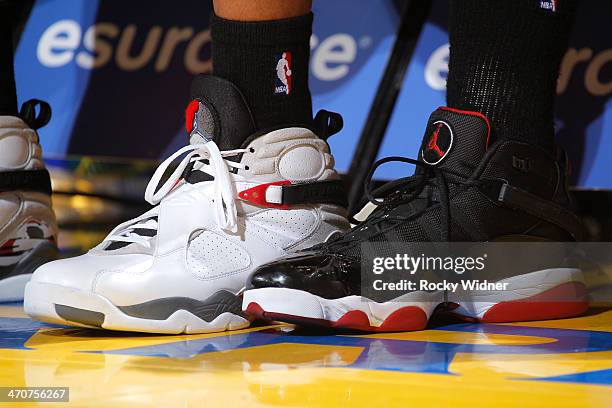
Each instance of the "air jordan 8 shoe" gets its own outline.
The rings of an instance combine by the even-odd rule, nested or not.
[[[407,290],[398,297],[381,301],[363,296],[362,265],[364,244],[381,254],[413,247],[415,243],[433,243],[554,242],[574,242],[584,237],[585,232],[579,219],[568,209],[570,205],[563,160],[534,145],[512,140],[493,141],[489,119],[478,113],[439,107],[430,117],[418,159],[389,158],[379,161],[375,166],[391,161],[401,161],[417,165],[413,176],[389,183],[368,195],[377,208],[366,220],[348,232],[330,241],[260,267],[250,278],[243,299],[243,308],[249,313],[260,318],[302,324],[368,331],[403,331],[424,329],[435,309],[454,309],[455,313],[480,321],[497,322],[548,319],[579,315],[587,307],[583,279],[579,269],[567,267],[528,269],[529,273],[513,273],[511,266],[498,282],[508,283],[505,291],[435,290],[419,289]]]
[[[153,176],[145,192],[145,199],[156,206],[141,216],[117,226],[101,244],[82,256],[50,263],[37,270],[26,290],[25,311],[34,318],[48,322],[118,330],[160,333],[204,333],[244,328],[250,324],[242,312],[240,295],[247,278],[258,266],[294,251],[322,242],[348,228],[345,212],[345,195],[326,141],[319,136],[334,133],[342,125],[340,116],[325,111],[318,114],[313,123],[262,130],[257,128],[242,94],[232,83],[214,76],[197,76],[191,87],[191,100],[186,111],[186,126],[191,142],[163,162]],[[168,177],[164,178],[167,169],[182,156],[181,161]]]
[[[59,256],[56,244],[57,228],[55,216],[51,206],[51,186],[50,177],[42,160],[42,151],[36,130],[50,121],[51,113],[49,105],[43,101],[31,100],[24,104],[18,116],[8,115],[0,116],[0,289],[0,302],[23,300],[24,287],[37,267]]]

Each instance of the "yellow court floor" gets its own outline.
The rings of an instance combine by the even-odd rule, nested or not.
[[[60,327],[36,322],[24,315],[20,304],[0,304],[0,386],[70,387],[70,403],[43,403],[42,406],[177,407],[297,406],[508,407],[612,407],[612,309],[594,309],[586,316],[574,319],[516,324],[443,324],[422,332],[367,335],[333,335],[281,325],[263,326],[222,334],[167,336],[142,335]],[[27,402],[0,404],[8,407],[27,406]]]

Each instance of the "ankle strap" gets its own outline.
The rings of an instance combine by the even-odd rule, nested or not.
[[[587,235],[585,228],[577,216],[567,209],[556,203],[548,200],[543,199],[538,196],[516,187],[514,187],[507,183],[503,183],[500,187],[497,200],[510,208],[522,211],[556,225],[569,233],[577,242],[586,239]]]
[[[343,183],[339,180],[333,181],[326,181],[297,184],[293,184],[287,180],[261,184],[243,190],[238,193],[239,198],[243,200],[260,206],[279,209],[289,209],[294,206],[298,205],[319,204],[326,204],[337,205],[346,208],[347,204],[346,194]]]
[[[8,171],[0,172],[0,192],[25,191],[38,192],[50,195],[52,193],[51,182],[49,172],[45,169],[41,169],[37,170],[26,170]]]

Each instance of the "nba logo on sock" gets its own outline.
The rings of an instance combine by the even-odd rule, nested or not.
[[[276,75],[274,93],[277,94],[282,94],[289,95],[292,89],[292,52],[286,51],[282,53],[277,55],[276,60]]]
[[[558,0],[541,0],[540,2],[540,6],[542,9],[549,10],[553,12],[556,12],[557,10],[557,4]]]

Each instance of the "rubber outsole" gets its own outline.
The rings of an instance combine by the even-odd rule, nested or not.
[[[449,298],[450,313],[463,317],[475,322],[500,323],[557,319],[577,316],[585,312],[588,307],[588,296],[583,274],[580,269],[572,268],[551,268],[512,277],[500,281],[508,284],[508,288],[504,291],[468,291],[451,294]]]
[[[428,321],[426,313],[420,308],[413,306],[404,307],[399,309],[386,318],[380,326],[372,326],[367,315],[363,312],[359,310],[350,311],[345,314],[337,321],[331,321],[287,314],[264,311],[259,304],[252,302],[247,306],[245,311],[252,316],[261,320],[274,321],[279,321],[304,326],[311,326],[322,327],[341,330],[354,330],[368,332],[393,332],[416,331],[425,329]]]
[[[431,294],[424,292],[414,292],[410,294],[410,303],[402,302],[377,303],[366,299],[359,301],[357,296],[335,299],[324,299],[304,291],[285,288],[263,288],[247,290],[244,294],[243,308],[246,313],[257,319],[274,320],[300,325],[369,332],[389,332],[421,330],[426,328],[430,317],[435,314],[451,314],[471,322],[498,323],[557,319],[579,316],[588,309],[587,291],[586,286],[581,279],[581,271],[568,268],[560,268],[539,271],[506,279],[511,289],[501,293],[491,292],[465,292],[460,294],[461,300],[446,302],[432,302]]]
[[[336,329],[369,332],[393,332],[421,330],[426,327],[429,317],[439,302],[432,302],[432,298],[442,298],[440,293],[416,292],[407,294],[393,301],[381,303],[357,296],[349,296],[337,299],[326,299],[304,291],[285,288],[263,288],[246,291],[243,296],[243,310],[252,317],[267,320],[274,320],[301,325]]]
[[[588,309],[589,305],[587,298],[587,289],[585,284],[581,282],[568,282],[547,290],[539,294],[519,300],[500,302],[495,304],[485,311],[482,317],[466,316],[459,313],[453,313],[459,316],[467,318],[473,321],[485,323],[507,323],[525,321],[549,320],[575,317],[583,314]],[[562,301],[558,299],[570,299],[575,296],[576,301],[564,300]]]

